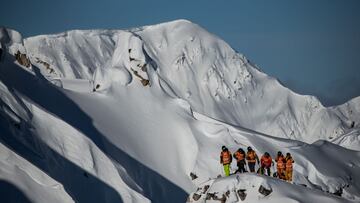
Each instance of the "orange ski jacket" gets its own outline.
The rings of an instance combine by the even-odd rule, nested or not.
[[[277,168],[280,169],[285,169],[285,159],[282,155],[277,157],[276,158],[275,160],[277,164]]]
[[[293,157],[286,157],[286,169],[288,170],[292,170],[293,169],[293,165],[294,161],[292,158]]]
[[[253,162],[251,163],[255,163],[257,159],[259,161],[257,154],[256,155],[255,151],[251,150],[253,151],[248,151],[246,157],[246,158],[249,163]]]

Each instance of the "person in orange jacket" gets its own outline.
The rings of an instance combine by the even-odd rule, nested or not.
[[[285,178],[288,182],[292,182],[293,170],[293,165],[294,161],[290,153],[287,153],[285,158],[286,162],[285,174]]]
[[[245,153],[243,149],[241,148],[239,148],[233,155],[234,158],[236,159],[238,168],[235,172],[235,173],[237,172],[242,173],[247,172],[245,168],[246,163],[245,160]]]
[[[271,157],[269,153],[267,152],[265,152],[263,156],[261,158],[261,169],[263,172],[266,168],[267,172],[267,175],[269,176],[271,175],[271,171],[270,169],[272,164],[273,166],[273,162]]]
[[[283,180],[287,179],[285,177],[285,164],[286,162],[284,157],[281,151],[279,151],[276,158],[275,157],[275,161],[277,164],[277,175],[279,179],[283,179]]]
[[[246,157],[248,164],[250,172],[255,172],[255,168],[256,160],[259,165],[259,159],[257,155],[253,149],[250,146],[246,149],[248,150],[247,153]]]
[[[224,146],[222,146],[222,151],[220,155],[220,163],[223,164],[225,175],[225,176],[229,176],[230,174],[230,165],[232,161],[232,157],[230,151]]]

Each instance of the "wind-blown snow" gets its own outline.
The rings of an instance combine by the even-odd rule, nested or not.
[[[0,90],[1,98],[0,123],[3,130],[0,141],[2,149],[11,153],[16,153],[26,164],[26,171],[42,171],[45,180],[60,185],[57,193],[49,188],[43,200],[37,196],[44,188],[31,192],[22,185],[26,184],[37,185],[40,179],[35,176],[21,178],[21,171],[14,171],[10,174],[0,173],[0,177],[20,189],[29,200],[36,202],[149,202],[185,202],[188,195],[204,182],[214,178],[223,171],[218,159],[220,147],[226,144],[232,152],[241,147],[253,146],[260,155],[266,151],[275,154],[279,150],[292,153],[295,160],[294,184],[306,185],[308,189],[271,179],[249,175],[240,175],[240,179],[257,185],[264,181],[274,185],[275,195],[269,197],[268,202],[275,202],[282,198],[287,201],[301,201],[295,193],[310,191],[311,195],[303,202],[339,202],[360,200],[360,141],[360,108],[359,97],[337,107],[325,108],[315,97],[299,95],[284,87],[275,79],[262,72],[252,63],[220,39],[197,25],[185,20],[178,20],[173,22],[127,30],[76,30],[53,35],[41,35],[22,40],[18,32],[1,28],[1,47],[5,50],[0,61]],[[12,56],[18,50],[27,54],[32,64],[30,68],[22,67]],[[232,185],[235,177],[215,181],[213,189]],[[342,197],[336,197],[324,192],[335,193],[342,190]],[[198,174],[198,179],[191,180],[189,176],[190,172]],[[285,188],[289,188],[288,192],[279,192]],[[22,162],[15,159],[14,165]],[[6,162],[0,162],[1,166],[5,166]]]

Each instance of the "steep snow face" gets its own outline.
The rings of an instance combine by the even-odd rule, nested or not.
[[[22,46],[17,46],[23,44],[23,40],[21,35],[19,32],[9,29],[2,27],[0,27],[0,48],[6,49],[4,48],[8,47],[12,47],[15,48],[11,50],[9,50],[13,55],[14,53],[14,49],[21,49],[24,50]]]
[[[110,158],[91,135],[94,131],[83,131],[87,126],[86,118],[67,97],[52,85],[42,77],[35,77],[36,73],[32,72],[36,70],[36,66],[24,69],[14,63],[14,58],[6,54],[6,60],[0,63],[0,92],[1,96],[0,105],[1,149],[3,157],[0,163],[1,167],[0,178],[8,183],[5,189],[9,189],[9,184],[20,190],[16,193],[5,195],[5,200],[13,201],[16,195],[23,194],[29,201],[38,202],[142,202],[150,202],[147,198],[141,195],[142,191],[132,180],[121,165],[115,165]],[[15,153],[22,157],[15,157]],[[78,123],[83,124],[81,128]],[[2,147],[3,144],[9,147]]]
[[[35,63],[39,60],[48,63],[53,70],[50,74],[54,77],[57,77],[71,79],[91,79],[96,68],[106,66],[109,61],[109,59],[113,53],[116,39],[116,35],[109,31],[79,31],[75,30],[64,33],[49,36],[43,35],[37,36],[29,39],[25,39],[24,43],[27,50],[29,50],[29,55]]]
[[[331,111],[323,107],[315,97],[298,95],[280,85],[279,82],[261,72],[243,56],[237,53],[223,41],[212,35],[200,27],[187,21],[179,21],[144,28],[134,32],[143,38],[146,51],[158,66],[158,73],[171,87],[178,96],[188,101],[194,110],[209,116],[232,124],[241,126],[276,136],[312,142],[321,139],[331,140],[348,131],[349,127]],[[359,111],[355,110],[354,114],[359,115]]]
[[[155,202],[183,202],[186,197],[186,192],[190,192],[195,187],[188,177],[195,161],[197,148],[195,140],[188,125],[188,119],[191,115],[190,106],[180,99],[170,97],[162,91],[160,86],[153,85],[156,89],[145,88],[137,81],[131,83],[128,88],[123,88],[122,81],[130,78],[123,77],[109,81],[112,85],[97,94],[87,89],[86,79],[56,78],[55,73],[46,74],[48,62],[37,60],[28,49],[27,52],[34,64],[29,68],[25,68],[14,62],[15,58],[7,53],[5,61],[1,63],[1,78],[2,110],[1,124],[9,131],[2,142],[12,146],[15,151],[23,156],[29,151],[33,156],[27,157],[32,163],[37,161],[36,155],[42,157],[42,162],[36,166],[45,171],[50,176],[62,183],[71,197],[80,202],[147,202],[148,198]],[[100,71],[93,77],[99,82],[112,74],[104,74]],[[95,88],[100,92],[104,83],[101,83],[101,88]],[[22,145],[26,149],[15,148]]]
[[[193,110],[228,123],[241,126],[275,136],[311,142],[321,139],[330,141],[351,130],[351,118],[346,116],[338,117],[338,110],[332,110],[323,107],[315,97],[298,95],[285,88],[275,79],[266,75],[260,71],[242,55],[235,51],[223,41],[195,24],[182,20],[125,31],[106,31],[102,30],[82,31],[71,31],[61,34],[32,37],[25,40],[25,47],[29,51],[32,61],[36,64],[37,58],[49,64],[50,68],[43,71],[52,81],[56,80],[65,88],[71,89],[71,81],[57,78],[76,79],[85,79],[85,90],[97,87],[100,91],[109,88],[113,81],[118,81],[122,85],[127,85],[134,79],[140,79],[131,73],[135,71],[142,74],[142,78],[148,79],[149,70],[143,73],[140,69],[152,68],[173,95],[189,102]],[[359,110],[355,108],[353,114],[358,118]],[[355,127],[359,127],[359,121],[355,121]],[[349,103],[349,108],[353,108],[354,104]]]
[[[65,191],[62,185],[34,166],[26,160],[19,156],[13,152],[8,148],[1,143],[0,144],[0,186],[2,193],[1,201],[8,202],[45,202],[47,201],[63,203],[74,202],[74,201]],[[17,188],[12,190],[11,187]]]
[[[333,143],[340,145],[347,148],[355,150],[360,151],[360,134],[359,130],[360,126],[360,117],[358,116],[358,112],[360,112],[360,97],[357,97],[344,104],[337,107],[333,107],[331,111],[335,112],[338,117],[342,119],[343,123],[351,129],[353,129],[346,133],[342,135],[333,140]]]

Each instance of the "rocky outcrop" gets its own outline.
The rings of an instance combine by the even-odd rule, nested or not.
[[[266,196],[270,195],[272,193],[272,189],[266,189],[264,186],[260,185],[258,192],[263,195]]]
[[[136,76],[140,79],[140,83],[141,82],[143,86],[145,86],[149,85],[149,80],[142,77],[138,72],[139,71],[135,71],[134,69],[131,69],[135,76]]]
[[[26,67],[30,67],[31,63],[29,59],[26,55],[27,54],[22,54],[19,50],[15,53],[15,57],[17,61],[20,65],[22,65]]]
[[[191,179],[194,180],[198,178],[198,177],[195,173],[191,172],[190,175]]]
[[[41,60],[38,58],[36,58],[37,61],[35,62],[43,65],[44,65],[47,71],[51,74],[55,72],[55,70],[54,69],[50,67],[50,64],[46,62]]]
[[[244,201],[246,199],[247,193],[244,192],[247,190],[243,189],[239,189],[237,192],[238,196],[239,196],[240,200]]]

